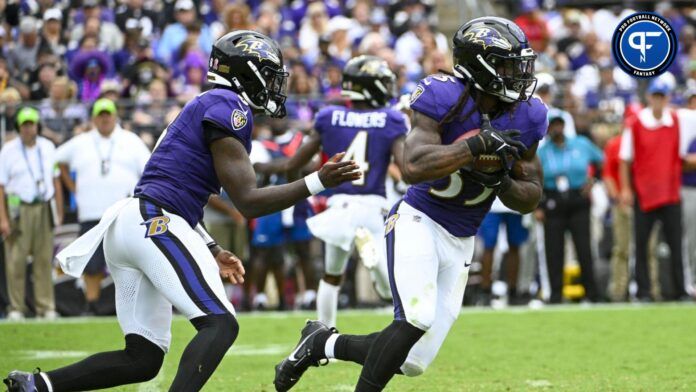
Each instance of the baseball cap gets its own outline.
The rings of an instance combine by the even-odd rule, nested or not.
[[[100,1],[98,0],[83,0],[83,7],[91,8],[92,7],[96,7],[100,5]]]
[[[61,10],[57,8],[52,8],[47,10],[46,10],[43,16],[43,21],[56,20],[61,21],[63,16]]]
[[[671,87],[669,83],[661,78],[658,78],[651,81],[647,89],[648,94],[657,94],[668,95],[671,91]]]
[[[38,21],[36,18],[29,16],[25,17],[23,17],[20,23],[19,28],[21,33],[27,34],[35,32],[37,32],[39,27]]]
[[[20,126],[29,121],[35,123],[39,123],[39,113],[36,109],[29,107],[23,107],[17,114],[17,124]]]
[[[175,10],[177,11],[186,10],[184,11],[193,10],[195,6],[192,0],[177,0],[175,4]]]
[[[111,114],[116,114],[117,109],[115,103],[111,100],[106,98],[102,98],[95,101],[92,111],[92,116],[95,117],[103,112],[107,112]]]
[[[548,110],[548,119],[549,123],[550,123],[554,121],[561,121],[565,123],[564,112],[563,110],[555,108],[552,108]]]

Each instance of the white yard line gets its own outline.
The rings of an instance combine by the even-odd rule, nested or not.
[[[55,350],[19,350],[14,352],[18,354],[17,356],[23,359],[39,360],[50,359],[78,358],[82,358],[87,356],[92,353],[85,351],[77,351]]]
[[[254,345],[248,345],[241,344],[237,345],[233,345],[224,356],[279,356],[287,354],[292,349],[292,345],[282,344]]]

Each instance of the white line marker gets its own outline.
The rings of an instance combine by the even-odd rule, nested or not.
[[[271,356],[286,355],[292,348],[292,346],[284,344],[256,345],[245,345],[233,345],[224,356]]]
[[[547,388],[552,387],[552,383],[550,381],[541,379],[543,380],[525,380],[526,384],[533,388]]]
[[[50,359],[75,358],[82,358],[87,356],[92,353],[85,351],[74,351],[52,350],[21,350],[15,351],[18,355],[18,357],[25,359],[33,359],[37,360]]]

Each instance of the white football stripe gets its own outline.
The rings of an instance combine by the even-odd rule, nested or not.
[[[92,353],[85,351],[75,351],[53,350],[20,350],[15,352],[19,355],[18,356],[24,359],[50,359],[73,358],[79,358],[86,357]]]

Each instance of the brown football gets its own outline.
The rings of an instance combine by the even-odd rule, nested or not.
[[[475,157],[472,166],[474,170],[480,171],[484,173],[494,173],[504,169],[501,161],[498,155],[492,154],[482,154],[477,157]],[[457,142],[477,135],[480,131],[480,129],[473,129],[466,132],[454,141]]]

